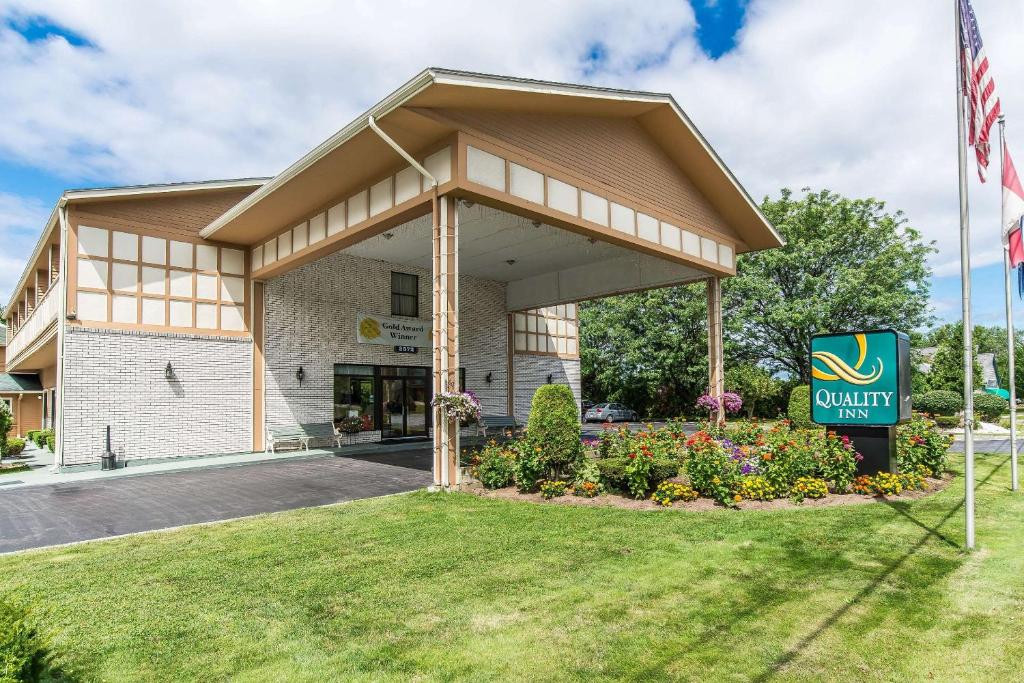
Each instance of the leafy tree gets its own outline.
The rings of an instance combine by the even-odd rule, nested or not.
[[[782,190],[779,200],[765,199],[761,208],[787,241],[786,247],[743,255],[738,261],[738,275],[724,283],[726,317],[738,325],[731,333],[752,358],[785,370],[803,382],[810,380],[809,345],[813,333],[891,327],[905,331],[930,322],[927,307],[930,283],[927,258],[935,249],[922,241],[920,233],[909,225],[901,212],[887,213],[883,202],[875,199],[849,199],[826,190],[814,192],[805,189],[803,198],[795,198],[790,190]]]
[[[1015,382],[1016,396],[1024,399],[1024,339],[1019,332],[1015,332]],[[1009,389],[1009,368],[1007,347],[1004,334],[1002,347],[996,351],[996,370],[1001,388]]]
[[[932,333],[931,338],[935,341],[937,348],[928,376],[928,387],[933,390],[946,390],[958,392],[962,395],[964,390],[963,349],[963,326],[962,322],[944,324]],[[982,371],[981,367],[976,358],[976,350],[973,369],[976,386],[980,386],[979,381]]]
[[[579,311],[582,377],[584,394],[592,400],[607,400],[625,403],[644,415],[673,416],[692,411],[695,400],[708,388],[706,285],[700,284],[660,289],[581,303]]]
[[[734,391],[742,397],[744,407],[748,417],[753,417],[756,406],[762,410],[758,413],[764,415],[768,402],[780,394],[782,384],[763,368],[751,363],[743,363],[726,370],[725,385],[727,390]]]

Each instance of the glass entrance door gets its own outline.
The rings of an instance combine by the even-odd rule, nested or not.
[[[429,394],[427,384],[428,379],[424,377],[381,377],[381,390],[382,438],[428,437],[429,430]]]

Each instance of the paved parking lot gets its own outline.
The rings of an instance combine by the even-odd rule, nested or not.
[[[226,467],[215,467],[5,490],[0,489],[0,553],[172,527],[327,504],[414,490],[431,484],[431,455],[426,449],[378,455],[336,457],[332,456],[284,461],[262,462]]]

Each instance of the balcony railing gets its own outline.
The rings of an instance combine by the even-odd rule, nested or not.
[[[63,274],[52,283],[50,288],[28,318],[8,341],[6,351],[8,369],[13,369],[19,360],[19,354],[30,347],[39,337],[57,319],[59,311],[59,293],[61,289]]]

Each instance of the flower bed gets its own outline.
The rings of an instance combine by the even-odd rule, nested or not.
[[[848,438],[820,428],[800,429],[783,422],[767,427],[756,422],[741,421],[723,428],[703,429],[687,437],[678,423],[632,433],[625,429],[603,431],[599,439],[583,443],[584,456],[565,467],[552,467],[543,441],[527,436],[501,444],[490,442],[467,459],[484,492],[495,495],[581,504],[607,504],[635,508],[675,507],[701,509],[718,506],[751,508],[796,505],[828,505],[871,500],[879,496],[914,496],[943,487],[945,480],[945,457],[951,440],[942,434],[934,421],[919,417],[898,429],[899,474],[881,473],[872,477],[857,476],[857,463],[862,459]]]

